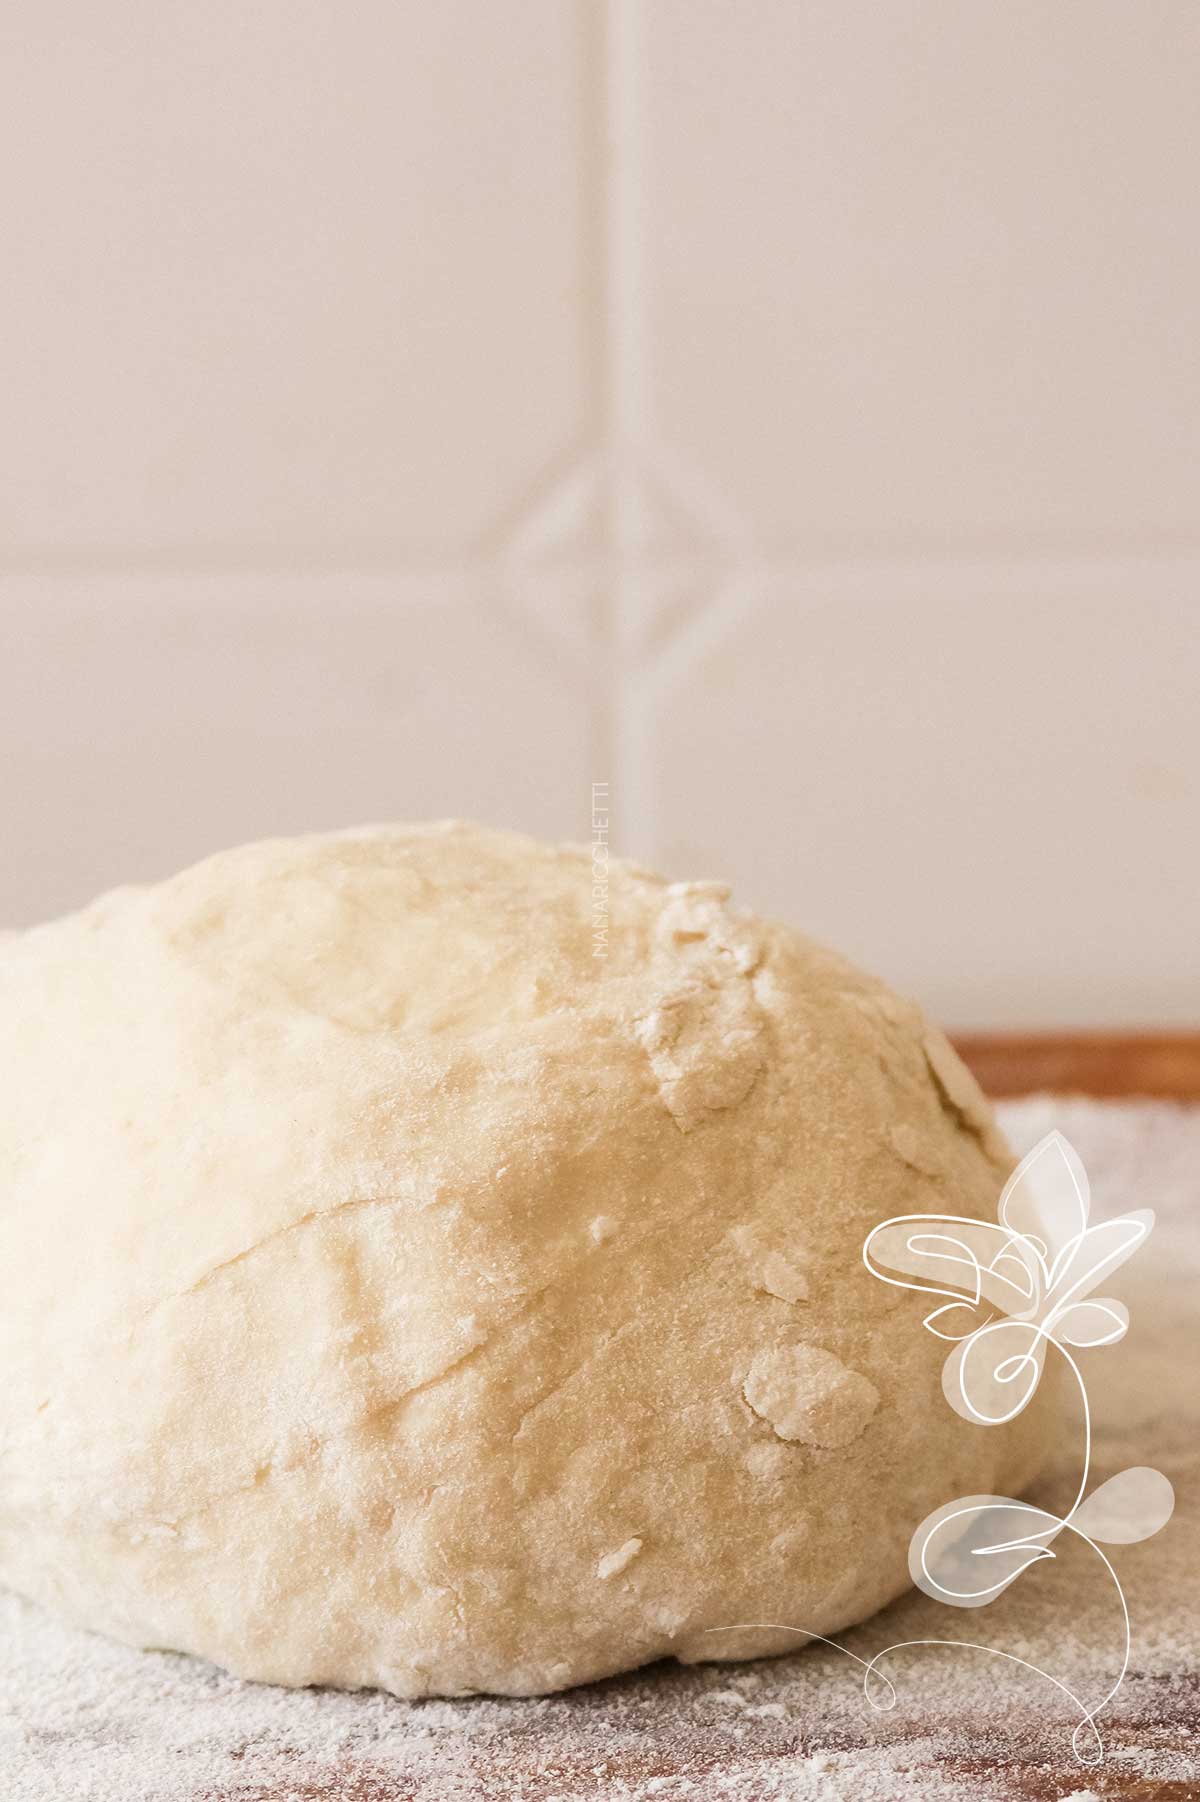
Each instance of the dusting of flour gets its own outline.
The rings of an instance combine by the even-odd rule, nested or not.
[[[1072,1764],[1069,1742],[1074,1717],[1052,1686],[978,1653],[933,1648],[897,1655],[889,1667],[899,1698],[891,1714],[874,1714],[861,1696],[860,1666],[824,1647],[757,1664],[683,1669],[667,1664],[547,1699],[405,1703],[378,1693],[295,1692],[242,1683],[188,1657],[139,1653],[63,1628],[15,1597],[0,1595],[0,1793],[7,1802],[453,1802],[495,1797],[541,1802],[601,1797],[692,1802],[959,1802],[1120,1796],[1181,1799],[1200,1795],[1200,1409],[1194,1324],[1200,1245],[1200,1108],[1034,1100],[1000,1110],[1014,1147],[1024,1148],[1056,1124],[1077,1144],[1092,1179],[1095,1215],[1150,1204],[1160,1223],[1121,1287],[1134,1323],[1122,1347],[1092,1355],[1087,1367],[1096,1419],[1095,1481],[1132,1462],[1157,1464],[1176,1484],[1177,1515],[1158,1539],[1114,1552],[1134,1622],[1130,1673],[1113,1709],[1101,1718],[1108,1757],[1094,1774]],[[1104,1570],[1082,1550],[1029,1572],[1000,1604],[964,1619],[910,1595],[842,1640],[860,1659],[899,1639],[978,1638],[1052,1669],[1083,1695],[1103,1694],[1119,1657],[1119,1609]],[[1078,1435],[1064,1430],[1058,1467],[1036,1492],[1052,1503],[1069,1502],[1078,1473]],[[637,1556],[633,1540],[612,1555]]]

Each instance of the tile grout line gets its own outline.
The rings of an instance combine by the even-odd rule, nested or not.
[[[611,655],[611,610],[607,586],[610,580],[611,412],[613,402],[611,365],[613,338],[610,298],[611,267],[609,205],[612,155],[609,95],[611,22],[606,2],[585,11],[587,37],[584,154],[590,178],[585,199],[585,231],[589,247],[592,375],[596,424],[596,466],[598,473],[598,529],[597,586],[588,601],[587,615],[591,638],[591,654],[598,666],[591,686],[590,750],[591,782],[610,780],[613,710]]]
[[[612,789],[615,849],[628,854],[634,846],[641,855],[648,850],[645,792],[649,771],[634,753],[629,712],[629,674],[622,648],[627,643],[631,605],[630,564],[635,524],[630,449],[637,439],[636,424],[642,393],[641,297],[636,202],[639,110],[637,0],[607,0],[604,8],[603,113],[605,147],[603,204],[605,360],[606,399],[603,456],[603,594],[598,625],[605,666],[606,734],[604,751]]]
[[[1077,545],[1051,549],[947,544],[944,540],[921,548],[872,551],[823,551],[799,548],[724,558],[701,551],[686,559],[724,571],[768,580],[852,580],[861,576],[907,581],[916,578],[938,584],[951,575],[1006,574],[1021,584],[1064,576],[1099,578],[1170,572],[1200,574],[1200,545],[1166,545],[1100,550]],[[375,556],[357,551],[323,553],[292,561],[277,557],[109,553],[4,555],[0,550],[0,581],[34,581],[50,585],[83,581],[249,579],[328,581],[338,577],[406,581],[462,581],[485,576],[497,567],[496,551],[435,554],[392,551]],[[564,561],[566,567],[583,568],[592,560],[585,554]],[[652,571],[660,561],[651,556],[639,559],[639,567]]]

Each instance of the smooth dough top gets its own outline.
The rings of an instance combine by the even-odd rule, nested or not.
[[[158,886],[114,891],[77,915],[0,940],[0,1266],[9,1274],[0,1325],[0,1580],[118,1638],[203,1652],[241,1674],[290,1683],[380,1684],[402,1694],[549,1690],[661,1656],[740,1656],[790,1643],[783,1635],[710,1636],[738,1620],[788,1620],[829,1633],[905,1588],[907,1539],[920,1515],[952,1493],[1021,1483],[1037,1460],[1026,1432],[970,1429],[941,1400],[941,1346],[920,1330],[921,1300],[873,1282],[860,1263],[863,1237],[888,1214],[926,1210],[989,1215],[1011,1162],[973,1079],[917,1008],[795,932],[736,910],[720,883],[671,883],[617,859],[609,867],[607,955],[595,955],[591,852],[452,822],[260,843],[219,855]]]

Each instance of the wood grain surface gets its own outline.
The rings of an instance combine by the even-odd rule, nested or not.
[[[1006,1034],[954,1034],[955,1045],[988,1095],[999,1098],[1039,1093],[1074,1094],[1104,1098],[1128,1096],[1200,1101],[1200,1032],[1125,1032]]]

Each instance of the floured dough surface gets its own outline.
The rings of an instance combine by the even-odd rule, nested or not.
[[[865,1431],[879,1404],[879,1393],[869,1380],[820,1347],[803,1342],[758,1354],[751,1364],[744,1387],[745,1399],[755,1414],[770,1425],[778,1438],[828,1450],[844,1448]]]
[[[738,911],[721,885],[674,883],[614,862],[607,958],[593,957],[590,854],[453,822],[269,842],[222,854],[155,888],[117,891],[70,918],[0,940],[0,1267],[20,1272],[0,1316],[0,1582],[129,1643],[201,1652],[238,1674],[289,1684],[379,1685],[401,1695],[545,1692],[658,1658],[745,1657],[796,1643],[778,1630],[710,1631],[758,1619],[833,1633],[907,1588],[907,1539],[922,1516],[953,1493],[1017,1492],[1037,1464],[1036,1419],[985,1432],[958,1419],[941,1398],[942,1343],[921,1330],[922,1300],[872,1281],[860,1262],[863,1237],[888,1214],[931,1210],[990,1216],[1010,1161],[976,1085],[919,1011],[797,933]]]

